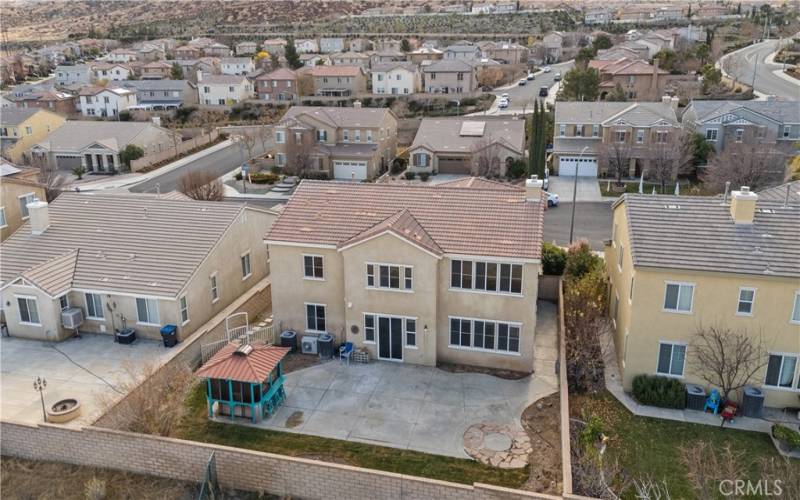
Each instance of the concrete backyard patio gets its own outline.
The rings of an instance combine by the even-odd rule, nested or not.
[[[471,426],[490,423],[522,430],[520,418],[526,407],[557,390],[558,382],[553,374],[557,353],[556,343],[555,306],[540,301],[535,356],[535,374],[512,380],[481,373],[457,373],[431,367],[382,361],[349,365],[333,360],[286,374],[287,400],[274,416],[254,425],[239,418],[234,423],[239,424],[412,450],[460,458],[470,458],[465,451],[464,433]],[[219,422],[231,422],[227,417],[214,417]]]

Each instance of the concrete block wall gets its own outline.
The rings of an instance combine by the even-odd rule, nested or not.
[[[554,500],[558,497],[480,484],[465,485],[342,465],[208,444],[112,430],[95,427],[71,428],[48,424],[32,425],[3,421],[0,425],[0,432],[3,437],[0,447],[1,455],[36,460],[63,462],[77,465],[106,468],[193,482],[202,480],[207,460],[214,451],[220,484],[225,487],[307,499],[352,500],[396,499],[413,500]]]

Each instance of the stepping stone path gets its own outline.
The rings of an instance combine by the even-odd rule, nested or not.
[[[463,439],[465,452],[472,457],[482,463],[492,466],[506,469],[511,468],[521,468],[528,464],[529,456],[532,451],[532,445],[529,437],[525,431],[509,424],[501,424],[486,422],[470,426],[464,434]]]
[[[293,177],[288,177],[284,178],[281,182],[277,183],[270,191],[277,192],[286,192],[290,191],[294,188],[298,181],[297,177],[291,176]]]

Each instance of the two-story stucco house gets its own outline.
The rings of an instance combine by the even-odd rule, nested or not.
[[[356,52],[343,52],[330,55],[330,59],[333,65],[343,65],[358,66],[362,68],[362,70],[368,70],[370,66],[370,56],[364,53]]]
[[[600,74],[600,98],[605,99],[606,95],[612,91],[619,85],[624,91],[628,100],[651,101],[657,100],[663,95],[670,76],[668,72],[659,68],[658,60],[652,65],[642,60],[630,60],[626,58],[616,60],[593,60],[589,62],[589,67],[597,70]]]
[[[303,180],[266,237],[271,260],[274,320],[282,328],[313,336],[329,332],[340,342],[349,341],[378,359],[432,366],[445,362],[532,372],[544,205],[540,181],[530,181],[526,190],[485,181],[473,186],[403,186],[387,184],[328,182]]]
[[[294,41],[295,47],[298,54],[304,54],[315,53],[319,52],[319,45],[315,39],[298,39]]]
[[[135,92],[137,97],[137,103],[134,109],[159,110],[175,109],[183,105],[197,104],[197,92],[194,86],[187,80],[132,80],[121,83],[121,86]]]
[[[132,68],[127,64],[109,63],[97,63],[92,65],[92,70],[94,74],[94,80],[121,81],[129,79],[134,72]]]
[[[4,240],[16,231],[30,216],[26,205],[36,200],[46,200],[45,186],[39,182],[39,169],[15,166],[0,159],[0,241]]]
[[[598,176],[599,172],[607,171],[608,156],[619,151],[619,158],[627,158],[630,163],[629,175],[638,177],[646,170],[651,150],[674,143],[680,131],[680,126],[676,114],[678,99],[665,96],[661,102],[556,102],[554,133],[553,168],[559,175]]]
[[[227,75],[245,75],[255,70],[255,66],[253,60],[248,57],[224,57],[220,59],[220,69],[222,74]]]
[[[729,144],[768,144],[785,153],[796,154],[795,144],[800,140],[800,100],[784,100],[771,99],[763,101],[709,101],[695,100],[690,103],[683,114],[682,121],[684,127],[705,137],[717,151],[723,151]]]
[[[29,221],[2,243],[3,265],[0,274],[0,288],[9,335],[47,341],[63,340],[77,332],[62,325],[61,312],[71,308],[80,308],[83,320],[76,331],[112,335],[117,328],[132,327],[139,337],[160,338],[159,331],[163,325],[177,325],[179,339],[185,338],[269,274],[269,266],[266,248],[262,240],[264,227],[270,228],[275,218],[274,213],[234,203],[193,201],[182,197],[124,194],[64,193],[51,204],[41,201],[28,203]]]
[[[397,138],[397,117],[387,108],[365,108],[357,101],[353,107],[291,106],[274,129],[276,148],[276,164],[298,174],[305,172],[321,172],[332,178],[350,180],[372,179],[386,171],[395,157]]]
[[[81,114],[86,117],[109,117],[116,118],[120,113],[137,104],[137,96],[135,91],[120,87],[111,88],[107,87],[87,86],[82,88],[79,93]]]
[[[512,162],[523,158],[525,150],[525,120],[498,118],[471,117],[469,118],[423,118],[413,142],[408,150],[410,171],[447,174],[477,175],[487,177],[505,176],[508,167]]]
[[[60,65],[55,68],[56,84],[60,86],[83,85],[90,84],[94,77],[91,67],[86,64],[81,64],[77,65]]]
[[[428,64],[422,64],[423,79],[425,92],[430,93],[443,93],[447,94],[458,93],[467,93],[473,91],[477,88],[477,73],[476,66],[470,62],[463,60],[446,60],[432,61]]]
[[[457,43],[452,45],[447,46],[443,51],[444,56],[443,57],[444,60],[471,60],[480,59],[481,55],[480,47],[471,43]]]
[[[711,388],[702,379],[696,360],[698,331],[718,328],[753,337],[755,346],[763,342],[764,365],[749,383],[765,391],[766,406],[783,407],[797,405],[800,387],[800,248],[797,229],[800,225],[800,198],[795,184],[793,196],[787,204],[783,195],[767,200],[743,187],[724,198],[624,195],[613,206],[613,231],[610,243],[605,249],[606,266],[611,283],[610,314],[614,327],[615,352],[625,390],[630,390],[633,378],[640,374],[656,374]],[[719,356],[732,354],[720,347]],[[740,401],[741,394],[730,395]]]
[[[197,84],[198,96],[198,101],[200,105],[209,106],[230,106],[236,103],[252,98],[254,95],[253,87],[249,79],[244,75],[207,75],[198,71],[198,80]]]
[[[296,102],[299,97],[299,92],[297,82],[298,77],[296,72],[287,68],[280,68],[269,73],[260,75],[256,78],[256,91],[259,99],[271,102]]]
[[[319,40],[319,52],[325,54],[329,54],[334,53],[341,52],[345,50],[345,39],[341,37],[320,37]]]
[[[356,96],[366,92],[366,77],[363,67],[352,65],[317,65],[315,66],[307,66],[298,70],[298,76],[308,74],[313,78],[314,88],[315,95],[324,96],[334,96],[339,97]]]
[[[389,94],[393,95],[404,94],[412,94],[420,91],[422,87],[422,77],[419,68],[416,64],[408,62],[388,62],[386,63],[377,63],[373,65],[371,74],[372,82],[372,92],[376,94]]]
[[[3,109],[0,115],[0,152],[2,156],[14,163],[20,163],[26,150],[34,144],[64,124],[66,120],[63,116],[39,108],[29,108],[9,107]]]

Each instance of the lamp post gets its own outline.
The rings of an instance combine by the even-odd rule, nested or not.
[[[47,385],[46,379],[38,377],[33,381],[33,386],[36,391],[40,393],[41,404],[42,406],[43,418],[46,423],[47,417],[43,396],[43,391]]]
[[[576,200],[578,177],[580,161],[582,157],[588,148],[586,145],[582,150],[578,156],[578,160],[575,173],[573,187],[573,193],[571,213],[570,231],[569,240],[569,244],[571,245],[573,241]]]

